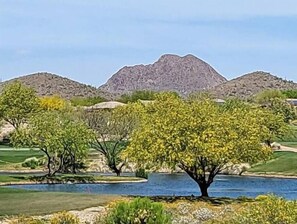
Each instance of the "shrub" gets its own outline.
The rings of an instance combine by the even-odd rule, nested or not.
[[[60,212],[54,215],[50,220],[50,224],[79,224],[80,222],[78,217],[68,212],[64,211],[62,212]]]
[[[279,223],[288,224],[297,224],[297,201],[286,201],[285,199],[272,195],[268,195],[265,200],[265,196],[257,197],[257,202],[248,205],[240,212],[236,214],[232,217],[226,220],[222,221],[217,220],[212,223],[229,224],[256,224],[254,223],[261,224],[281,224]]]
[[[156,96],[156,92],[148,90],[139,90],[132,93],[128,94],[126,94],[122,95],[118,101],[125,103],[133,102],[137,102],[139,100],[155,100]]]
[[[136,177],[148,179],[148,172],[144,171],[146,170],[142,168],[138,169],[137,169],[135,173],[135,175]]]
[[[99,96],[95,96],[97,97],[75,97],[70,100],[70,101],[73,107],[74,106],[90,106],[94,105],[98,103],[104,102],[107,100]]]
[[[10,224],[45,224],[45,222],[41,220],[32,218],[32,217],[21,216],[16,219],[11,220],[9,223]]]
[[[154,202],[146,198],[137,198],[130,202],[121,202],[116,205],[115,208],[110,211],[105,220],[105,224],[123,224],[121,223],[130,224],[156,224],[154,223],[163,224],[167,224],[171,223],[171,216],[165,212],[164,208],[163,208],[162,204]]]
[[[30,167],[31,169],[35,169],[37,168],[39,164],[39,160],[35,157],[30,157],[32,158],[28,158],[22,163],[22,167]]]

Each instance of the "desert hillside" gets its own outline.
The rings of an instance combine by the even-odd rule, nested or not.
[[[38,95],[41,96],[55,95],[56,94],[64,98],[69,99],[75,97],[88,97],[101,96],[109,98],[109,94],[103,92],[94,87],[71,80],[67,78],[56,75],[51,73],[44,72],[42,73],[36,73],[28,75],[23,76],[0,83],[0,91],[3,87],[3,86],[14,81],[19,81],[24,84],[35,89]]]
[[[297,89],[297,84],[292,81],[288,81],[273,75],[269,73],[260,71],[255,71],[257,72],[250,73],[231,80],[214,87],[209,91],[218,98],[238,97],[239,98],[248,98],[266,89],[277,89],[282,90],[293,89]]]

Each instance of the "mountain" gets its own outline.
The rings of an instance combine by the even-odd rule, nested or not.
[[[3,86],[14,81],[19,81],[25,85],[30,87],[36,90],[37,94],[40,96],[58,95],[64,98],[69,99],[75,97],[88,97],[101,96],[109,99],[109,94],[103,92],[92,86],[84,84],[53,74],[45,72],[40,73],[36,73],[28,75],[23,76],[0,83],[0,91],[3,87]]]
[[[182,95],[186,95],[194,91],[205,90],[225,82],[227,80],[222,76],[213,68],[205,62],[192,55],[187,55],[183,57],[175,55],[167,54],[160,57],[158,61],[152,64],[144,65],[126,66],[121,69],[110,78],[107,83],[99,87],[99,89],[116,95],[120,95],[138,90],[167,91],[176,91]]]
[[[248,98],[264,90],[269,89],[277,89],[282,90],[293,89],[297,89],[297,84],[292,81],[288,81],[273,75],[269,73],[260,71],[255,71],[257,72],[249,73],[216,86],[210,89],[211,93],[218,98],[236,97],[241,98]]]

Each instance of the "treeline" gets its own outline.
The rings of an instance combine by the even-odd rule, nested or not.
[[[189,99],[184,99],[173,93],[146,94],[155,102],[146,104],[136,101],[114,109],[86,110],[75,108],[68,102],[56,96],[38,98],[33,90],[16,82],[5,87],[0,97],[0,117],[14,126],[15,130],[11,138],[14,145],[36,148],[43,152],[47,160],[47,176],[51,177],[58,173],[75,173],[84,168],[90,147],[96,150],[105,157],[106,163],[113,172],[120,176],[123,168],[129,163],[134,162],[139,170],[156,169],[162,166],[170,168],[178,167],[190,176],[197,184],[203,196],[208,196],[208,188],[213,182],[217,174],[230,165],[240,163],[255,163],[269,159],[272,153],[271,144],[276,139],[288,135],[290,128],[289,124],[296,119],[296,109],[284,100],[279,92],[269,90],[256,96],[252,102],[247,102],[236,99],[229,99],[223,104],[218,104],[206,94],[192,95]],[[130,100],[138,98],[131,95]],[[134,93],[139,97],[143,94]]]

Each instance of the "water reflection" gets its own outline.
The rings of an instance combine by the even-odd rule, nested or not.
[[[11,187],[45,191],[68,192],[90,193],[103,194],[137,195],[149,196],[156,195],[165,195],[169,196],[178,195],[182,196],[193,195],[199,196],[199,190],[197,184],[185,174],[182,173],[178,174],[161,174],[155,173],[150,175],[147,183],[124,183],[102,184],[60,184],[50,185],[46,184],[13,186]],[[260,194],[273,193],[288,199],[297,199],[297,179],[264,178],[260,177],[250,177],[228,176],[218,176],[215,181],[211,186],[209,190],[210,196],[221,197],[235,197],[242,196],[255,197]]]

